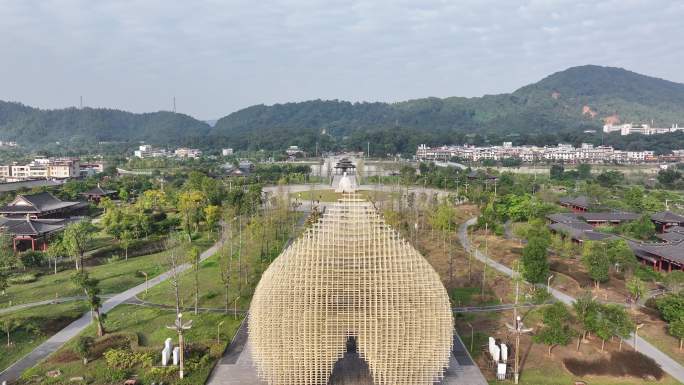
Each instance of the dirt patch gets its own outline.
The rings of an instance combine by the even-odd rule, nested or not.
[[[568,276],[574,280],[578,283],[580,287],[589,288],[593,285],[593,281],[589,275],[585,272],[577,270],[572,268],[570,264],[557,260],[552,260],[549,265],[551,270]]]
[[[94,345],[91,349],[91,357],[96,358],[101,357],[104,352],[111,349],[120,348],[129,348],[131,344],[130,336],[122,334],[111,334],[103,337],[95,341]]]
[[[72,350],[62,350],[52,355],[48,358],[47,362],[57,364],[62,363],[66,363],[76,361],[81,359],[78,354]]]
[[[73,317],[65,316],[60,317],[56,318],[41,318],[40,321],[41,330],[46,334],[55,334],[81,316],[82,315],[78,314]]]
[[[604,358],[596,360],[585,360],[570,358],[564,360],[564,365],[572,374],[577,376],[598,375],[605,375],[618,377],[629,376],[646,379],[653,378],[660,380],[663,376],[664,372],[654,360],[638,352],[630,351],[623,351],[621,352],[612,352],[609,358]]]

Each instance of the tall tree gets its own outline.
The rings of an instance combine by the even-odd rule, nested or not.
[[[535,223],[528,228],[527,235],[527,243],[523,250],[521,260],[522,275],[524,279],[532,283],[541,283],[546,279],[549,273],[549,265],[547,257],[547,250],[550,243],[550,237],[541,224]]]
[[[589,274],[594,281],[598,290],[600,282],[606,282],[609,278],[609,273],[610,263],[606,253],[606,247],[604,243],[590,241],[585,243],[582,257],[582,261]]]
[[[199,292],[199,280],[200,258],[200,254],[199,250],[195,247],[190,247],[188,254],[188,261],[192,266],[194,281],[194,310],[195,314],[198,314]]]
[[[93,227],[88,221],[83,220],[78,222],[68,225],[63,232],[62,242],[75,261],[75,265],[77,272],[83,265],[83,258],[88,246],[92,239]]]
[[[10,337],[11,333],[17,329],[21,326],[21,323],[16,319],[11,318],[7,317],[0,322],[0,328],[2,328],[2,331],[6,334],[7,342],[6,341],[8,349],[11,345],[11,341]]]
[[[681,352],[683,346],[684,338],[684,318],[682,318],[669,323],[668,330],[671,335],[675,337],[679,340],[679,349]]]
[[[579,352],[581,341],[585,339],[588,332],[594,330],[596,317],[600,305],[592,298],[590,293],[585,293],[585,294],[577,298],[573,305],[577,318],[580,323],[582,328],[582,332],[578,337],[577,349]]]
[[[101,314],[101,299],[99,296],[101,290],[98,286],[99,280],[96,279],[89,276],[88,272],[84,270],[80,270],[72,276],[72,281],[83,290],[87,298],[91,310],[91,314],[93,322],[96,323],[97,329],[97,335],[101,337],[105,334],[105,331],[103,323],[104,319],[104,314]]]
[[[632,301],[631,302],[632,306],[637,303],[640,298],[645,294],[646,290],[646,285],[638,276],[634,276],[627,281],[626,286],[631,296]]]
[[[535,342],[548,345],[548,354],[551,355],[552,348],[557,345],[567,345],[570,341],[573,335],[573,331],[570,327],[570,314],[564,304],[561,301],[545,307],[542,312],[544,326],[539,331],[534,337]]]

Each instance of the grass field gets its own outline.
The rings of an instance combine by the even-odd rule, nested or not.
[[[10,335],[12,343],[11,347],[7,347],[6,340],[6,335],[2,333],[0,348],[0,372],[11,364],[28,353],[33,349],[66,325],[78,318],[87,310],[87,306],[84,301],[75,301],[75,302],[53,305],[47,305],[24,310],[18,311],[0,316],[0,322],[5,319],[16,319],[20,321],[21,327]],[[27,327],[28,323],[34,325],[35,330]]]
[[[175,311],[126,305],[121,305],[110,312],[104,325],[111,337],[96,340],[94,351],[89,358],[90,362],[86,366],[74,351],[77,337],[68,343],[42,363],[26,372],[23,377],[26,383],[41,384],[48,381],[45,377],[46,372],[52,370],[61,370],[61,376],[49,380],[51,384],[68,384],[71,377],[84,377],[85,383],[98,384],[121,383],[137,374],[139,381],[145,384],[162,381],[167,384],[181,383],[173,373],[166,373],[161,369],[156,367],[160,365],[160,354],[165,338],[172,338],[177,345],[177,334],[165,326],[174,324]],[[192,328],[185,333],[185,339],[191,352],[186,360],[186,376],[182,384],[204,384],[214,365],[241,323],[241,319],[236,320],[223,314],[211,313],[194,314],[184,313],[184,320],[193,320]],[[118,367],[109,367],[101,352],[114,347],[130,352],[149,353],[152,358],[151,367],[147,367],[133,360],[127,362],[127,368]],[[91,324],[81,335],[94,336],[95,330]],[[217,342],[217,325],[223,321],[220,331],[221,342]]]
[[[167,270],[165,262],[165,251],[128,259],[128,261],[121,260],[87,268],[91,276],[100,280],[100,286],[103,294],[117,293],[144,282],[145,278],[139,272],[144,270],[151,278]],[[81,290],[70,280],[75,270],[67,270],[52,274],[43,275],[37,281],[25,284],[18,284],[10,286],[7,290],[5,296],[0,296],[0,307],[7,307],[11,301],[12,305],[51,299],[58,297],[64,297],[82,295]],[[194,242],[202,250],[213,244],[213,239],[205,235]]]
[[[322,189],[318,190],[314,190],[296,193],[296,196],[303,201],[311,201],[313,195],[313,200],[317,200],[323,202],[335,202],[342,197],[342,193],[337,193],[331,189]],[[360,190],[356,192],[367,199],[384,200],[388,199],[392,193],[377,191]]]
[[[678,381],[666,375],[661,381],[649,382],[643,379],[631,377],[621,377],[617,378],[601,376],[589,376],[580,378],[574,377],[563,368],[549,365],[543,368],[537,368],[525,370],[521,375],[519,384],[524,385],[557,385],[574,384],[575,381],[583,381],[591,385],[637,385],[645,383],[663,385],[676,385],[680,384]],[[513,384],[513,381],[498,381],[495,380],[488,382],[492,385],[509,384]]]

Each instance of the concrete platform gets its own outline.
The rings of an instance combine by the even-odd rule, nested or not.
[[[208,385],[268,385],[265,381],[261,380],[258,376],[252,360],[250,344],[248,340],[247,320],[241,326],[226,352],[215,368],[207,382]],[[469,356],[460,338],[455,333],[454,344],[450,364],[445,373],[445,377],[436,385],[487,385],[487,382],[478,367]],[[367,365],[356,353],[347,353],[343,359],[336,363],[328,385],[372,385]]]

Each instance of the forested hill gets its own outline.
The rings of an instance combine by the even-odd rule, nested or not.
[[[22,104],[0,101],[0,140],[14,140],[25,146],[36,146],[57,142],[78,144],[101,142],[130,142],[145,141],[157,144],[179,144],[194,140],[198,137],[205,136],[209,131],[210,125],[186,115],[163,111],[151,113],[136,114],[119,110],[95,108],[44,110],[28,107]]]
[[[530,143],[563,140],[569,141],[588,140],[582,132],[588,129],[600,130],[604,122],[648,122],[668,126],[674,123],[684,124],[684,85],[643,75],[617,68],[594,66],[580,66],[553,74],[534,84],[523,87],[511,93],[472,98],[426,98],[391,104],[379,103],[352,103],[340,101],[310,101],[269,106],[259,105],[240,110],[219,120],[212,130],[212,135],[229,138],[236,147],[251,146],[255,148],[279,148],[285,143],[297,144],[309,148],[316,139],[324,142],[329,140],[322,132],[336,139],[345,137],[349,146],[363,148],[367,141],[381,146],[388,152],[402,151],[422,142],[434,144],[470,141],[476,143],[485,140],[483,136],[498,140],[507,136],[513,141]]]
[[[319,149],[365,149],[369,141],[374,154],[413,152],[418,144],[470,143],[474,144],[493,143],[509,140],[517,144],[553,144],[561,141],[577,144],[583,141],[609,144],[632,149],[657,148],[663,151],[674,148],[684,148],[684,134],[670,134],[647,138],[610,136],[584,134],[585,130],[600,130],[604,122],[653,122],[657,125],[668,126],[674,123],[684,125],[684,85],[643,75],[617,68],[593,66],[580,66],[561,71],[511,93],[471,98],[456,97],[419,99],[396,103],[353,103],[335,100],[252,106],[230,114],[218,120],[214,126],[185,115],[168,112],[136,114],[115,110],[86,108],[82,109],[40,110],[15,103],[0,102],[0,140],[15,140],[24,145],[39,145],[56,141],[74,143],[105,141],[145,142],[161,145],[191,145],[205,148],[223,146],[245,149],[281,150],[288,145],[298,145],[312,152],[317,144]]]

